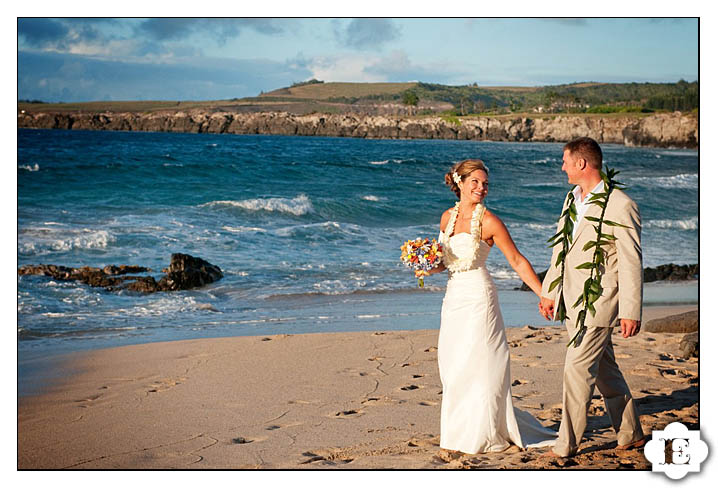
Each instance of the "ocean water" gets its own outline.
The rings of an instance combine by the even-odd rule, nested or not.
[[[70,266],[139,265],[151,267],[158,278],[175,251],[200,256],[223,269],[224,279],[198,290],[146,295],[112,292],[38,276],[17,277],[18,354],[20,360],[56,353],[134,343],[204,337],[335,331],[437,328],[446,275],[427,278],[425,289],[418,289],[413,274],[399,263],[400,246],[406,239],[437,235],[440,215],[457,200],[442,181],[452,162],[480,156],[490,168],[491,187],[486,205],[504,221],[518,247],[539,272],[547,267],[551,251],[546,245],[569,187],[561,170],[562,144],[419,140],[385,140],[273,136],[22,130],[18,131],[17,257],[19,265],[44,263]],[[698,262],[698,157],[696,151],[605,146],[605,164],[621,171],[619,178],[642,210],[644,265]],[[512,290],[521,283],[497,248],[491,252],[487,265],[496,280],[507,326],[547,323],[537,315],[533,293]],[[695,302],[694,290],[682,295],[647,286],[647,296],[657,302]]]

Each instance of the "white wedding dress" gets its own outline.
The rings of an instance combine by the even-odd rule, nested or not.
[[[512,406],[509,352],[495,285],[485,266],[491,247],[480,239],[484,207],[479,203],[472,219],[471,233],[460,233],[451,237],[456,219],[458,205],[453,211],[445,232],[440,233],[439,239],[444,249],[443,261],[449,270],[449,278],[441,312],[441,323],[438,344],[438,363],[443,390],[441,409],[440,447],[471,454],[504,451],[512,443],[522,448],[550,446],[555,443],[557,433],[543,426],[529,414]]]

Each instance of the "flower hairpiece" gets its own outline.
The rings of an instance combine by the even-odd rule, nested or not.
[[[461,179],[455,170],[454,172],[453,170],[452,175],[453,181],[458,185],[461,181]]]

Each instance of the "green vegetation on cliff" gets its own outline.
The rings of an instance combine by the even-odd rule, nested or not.
[[[690,111],[698,108],[698,82],[687,82],[683,80],[676,83],[582,83],[537,87],[481,87],[476,84],[461,86],[453,86],[429,83],[324,83],[312,79],[310,83],[280,89],[261,95],[266,100],[291,100],[298,101],[317,100],[354,105],[384,102],[402,103],[406,105],[416,105],[414,98],[418,97],[418,102],[445,102],[453,106],[452,115],[465,115],[471,113],[491,113],[495,114],[525,112],[574,113],[650,112],[658,110],[677,111]],[[406,104],[408,99],[415,103]]]

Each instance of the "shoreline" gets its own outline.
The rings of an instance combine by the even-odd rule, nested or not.
[[[259,331],[253,334],[242,333],[234,335],[225,335],[206,337],[195,337],[171,339],[154,339],[147,341],[105,346],[104,345],[79,348],[66,347],[57,351],[50,351],[46,350],[18,352],[17,392],[19,398],[43,394],[46,388],[52,386],[54,379],[60,379],[65,376],[66,365],[76,356],[109,349],[147,344],[170,343],[181,341],[246,337],[268,336],[286,334],[290,335],[301,334],[331,334],[338,333],[387,331],[408,331],[417,330],[438,331],[438,321],[436,328],[421,328],[415,329],[394,327],[385,329],[370,328],[356,329],[339,329],[332,331],[305,331],[289,333]],[[685,302],[671,303],[662,302],[657,304],[645,303],[643,308],[644,322],[653,319],[698,309],[698,304]],[[557,323],[545,321],[542,317],[534,320],[506,326],[507,331],[523,327],[528,324],[539,328],[557,326]],[[514,304],[504,304],[502,311],[506,323],[511,316]],[[442,307],[438,301],[437,308]]]
[[[454,120],[439,116],[374,116],[351,113],[331,114],[316,113],[301,115],[284,112],[258,112],[242,113],[201,109],[163,110],[152,112],[109,112],[17,111],[17,127],[31,129],[97,130],[183,133],[248,134],[347,137],[373,139],[429,139],[522,142],[566,142],[580,136],[588,136],[603,144],[668,148],[697,149],[699,144],[698,122],[695,116],[678,112],[643,116],[590,117],[560,114],[550,117],[538,116],[534,117],[518,116],[509,117],[467,116]]]
[[[93,468],[155,469],[166,468],[312,468],[397,468],[420,469],[445,468],[603,468],[650,469],[640,451],[619,457],[615,453],[615,437],[600,400],[593,399],[585,449],[568,467],[538,459],[543,449],[474,455],[448,462],[438,459],[439,415],[441,386],[436,359],[437,330],[324,333],[216,338],[140,344],[73,354],[65,365],[69,373],[42,394],[18,398],[18,469]],[[628,340],[614,334],[616,356],[642,412],[644,430],[661,429],[670,421],[679,420],[690,427],[698,421],[698,359],[682,360],[677,353],[682,334],[644,333]],[[561,375],[567,334],[562,326],[507,328],[510,347],[514,405],[533,414],[547,426],[557,429],[560,418]],[[679,312],[674,306],[645,309],[643,321]]]

